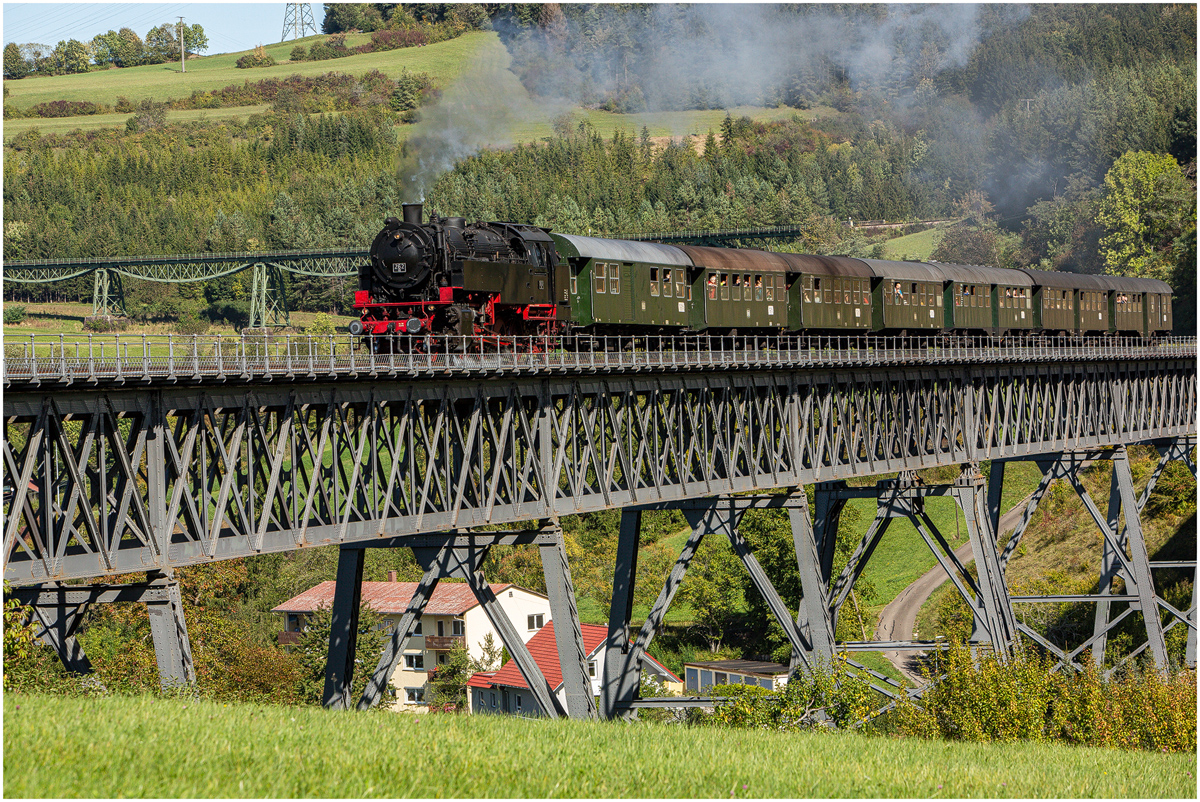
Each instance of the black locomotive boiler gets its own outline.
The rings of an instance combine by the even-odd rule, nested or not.
[[[558,306],[568,306],[566,271],[548,231],[534,226],[509,223],[467,223],[463,217],[431,217],[426,223],[422,219],[422,204],[404,204],[403,219],[389,217],[371,245],[369,263],[360,268],[355,304],[361,319],[351,325],[351,333],[369,335],[483,335],[501,339],[514,335],[552,333],[560,316]]]

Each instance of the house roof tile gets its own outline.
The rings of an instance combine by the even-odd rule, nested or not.
[[[362,601],[377,613],[391,615],[404,613],[417,587],[417,582],[362,582]],[[464,582],[451,582],[442,580],[435,588],[424,610],[425,615],[460,615],[479,604],[469,586]],[[321,583],[273,608],[273,612],[307,613],[322,607],[332,606],[335,584],[334,580]],[[490,585],[492,592],[497,595],[508,588],[517,586],[506,583]]]
[[[527,642],[527,648],[553,690],[557,691],[563,681],[561,667],[554,635],[554,622],[550,621]],[[488,687],[496,685],[524,688],[528,687],[515,661],[510,659],[500,670],[486,678],[477,673],[468,684],[472,687]],[[585,652],[590,660],[601,647],[607,638],[608,628],[602,625],[581,624]],[[647,658],[663,673],[675,682],[683,682],[648,653]]]

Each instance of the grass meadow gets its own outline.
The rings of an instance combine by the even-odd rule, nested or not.
[[[4,709],[4,796],[9,797],[263,797],[392,798],[431,797],[780,798],[822,797],[1035,798],[1069,797],[1196,798],[1196,755],[1114,751],[1031,743],[987,744],[901,739],[844,732],[785,733],[632,723],[530,720],[507,717],[344,712],[147,697],[77,698],[6,694]]]
[[[181,73],[177,62],[98,71],[73,75],[32,77],[5,83],[10,92],[5,102],[21,109],[53,100],[89,101],[114,105],[120,95],[135,103],[148,97],[158,102],[188,97],[195,91],[212,91],[233,84],[298,74],[308,76],[337,72],[360,75],[374,68],[392,77],[404,71],[429,73],[437,84],[444,86],[457,77],[475,52],[483,47],[504,48],[495,32],[471,32],[455,39],[435,44],[312,62],[287,62],[291,49],[298,43],[309,45],[323,37],[314,37],[265,46],[265,50],[279,62],[270,68],[236,69],[235,61],[247,51],[202,57],[187,61],[187,73]],[[351,47],[369,41],[369,34],[347,35],[346,44]]]
[[[891,260],[927,260],[940,243],[945,234],[945,228],[932,228],[924,231],[887,240],[884,245],[884,258]]]

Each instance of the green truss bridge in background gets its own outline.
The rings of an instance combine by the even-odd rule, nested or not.
[[[252,269],[250,329],[289,325],[289,313],[282,273],[286,272],[298,275],[325,277],[344,277],[356,275],[360,266],[369,259],[368,251],[359,249],[314,249],[293,251],[214,253],[51,260],[6,261],[3,267],[3,279],[8,282],[35,284],[54,283],[89,274],[94,276],[93,305],[92,314],[126,316],[122,277],[167,283],[185,283],[205,281]]]

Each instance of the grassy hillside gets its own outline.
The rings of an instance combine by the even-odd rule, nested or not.
[[[888,240],[884,243],[884,258],[894,260],[927,260],[940,243],[945,233],[945,229],[933,228],[925,231],[907,235]]]
[[[359,75],[375,68],[392,77],[404,71],[429,73],[436,83],[444,86],[458,76],[471,55],[484,48],[504,49],[496,34],[491,32],[472,32],[455,39],[436,44],[313,62],[287,62],[288,55],[296,43],[290,42],[265,47],[278,63],[268,68],[238,69],[234,63],[244,52],[200,58],[189,62],[186,73],[180,73],[178,63],[151,65],[73,75],[36,77],[4,82],[10,93],[5,102],[21,109],[52,100],[90,101],[114,105],[118,96],[124,96],[134,103],[147,97],[157,101],[187,97],[195,90],[215,90],[233,84],[295,74],[312,76],[334,71]],[[369,40],[368,35],[347,36],[347,46],[353,46]],[[318,37],[310,37],[299,42],[310,43]]]
[[[998,745],[883,738],[847,733],[781,733],[660,725],[531,720],[484,716],[368,714],[147,698],[66,698],[8,694],[4,708],[4,793],[6,797],[656,797],[1126,797],[1195,798],[1195,755],[1121,752],[1026,743]]]
[[[472,32],[456,39],[437,44],[314,62],[286,61],[295,41],[264,47],[279,62],[274,68],[238,69],[234,63],[245,51],[189,60],[186,73],[180,73],[178,62],[72,75],[35,77],[5,82],[10,93],[5,103],[20,110],[50,100],[90,101],[114,105],[120,95],[135,103],[146,98],[162,101],[187,97],[194,91],[219,89],[232,84],[293,75],[313,76],[335,71],[359,76],[375,68],[392,77],[404,71],[429,73],[437,86],[446,88],[468,71],[476,78],[460,90],[455,102],[496,107],[495,97],[505,97],[506,120],[493,121],[495,144],[535,141],[553,133],[552,118],[564,113],[574,113],[579,121],[587,120],[605,137],[620,129],[637,135],[645,125],[655,139],[690,134],[701,136],[718,128],[727,111],[711,110],[648,113],[625,115],[533,100],[510,70],[510,56],[494,32]],[[8,119],[4,124],[5,140],[36,127],[42,134],[123,127],[130,113],[53,118]],[[266,105],[202,110],[170,110],[167,121],[223,120],[267,111]],[[786,119],[796,114],[809,118],[826,115],[833,110],[800,111],[788,108],[737,107],[728,113],[763,121]],[[347,36],[348,47],[370,40],[368,34]],[[420,131],[420,126],[400,126],[401,136]],[[322,37],[309,37],[298,42],[309,44]]]

